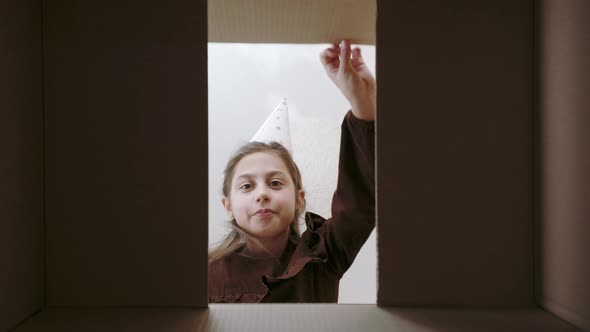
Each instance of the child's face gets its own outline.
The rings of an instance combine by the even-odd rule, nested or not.
[[[222,201],[227,211],[232,214],[238,225],[252,235],[260,239],[267,238],[273,238],[284,234],[288,229],[294,217],[296,202],[296,191],[290,174],[285,164],[279,157],[272,153],[262,152],[257,152],[244,157],[235,167],[230,194],[230,200],[224,197]],[[303,191],[299,190],[297,194],[303,199]]]

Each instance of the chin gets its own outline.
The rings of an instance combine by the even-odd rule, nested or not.
[[[280,230],[274,230],[262,229],[255,232],[254,235],[259,238],[274,238],[280,235],[283,232]]]

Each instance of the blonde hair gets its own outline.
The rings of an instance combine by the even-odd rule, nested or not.
[[[285,163],[293,181],[296,193],[302,189],[302,180],[300,172],[296,164],[287,150],[278,142],[273,141],[268,143],[256,142],[251,142],[244,145],[235,152],[228,162],[224,171],[224,178],[223,182],[222,193],[225,197],[230,198],[231,184],[236,165],[245,157],[251,154],[259,152],[273,153],[277,156]],[[268,252],[261,242],[238,226],[235,218],[229,221],[230,232],[219,242],[210,247],[208,254],[208,261],[209,265],[229,255],[245,246],[248,240],[253,242]],[[293,233],[300,236],[300,229],[298,220],[305,208],[305,199],[300,200],[296,194],[297,203],[294,212],[294,217],[290,225],[290,237]]]

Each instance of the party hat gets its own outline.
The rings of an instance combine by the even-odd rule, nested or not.
[[[278,104],[251,140],[252,141],[258,141],[267,143],[271,141],[277,141],[282,145],[292,154],[291,138],[287,104],[286,98],[283,98],[282,102]]]

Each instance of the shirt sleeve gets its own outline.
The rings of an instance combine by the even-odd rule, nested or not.
[[[332,217],[326,221],[318,231],[324,238],[328,259],[327,264],[340,279],[352,264],[359,251],[370,235],[375,226],[375,121],[367,121],[356,118],[349,110],[342,123],[337,186],[332,201]]]

